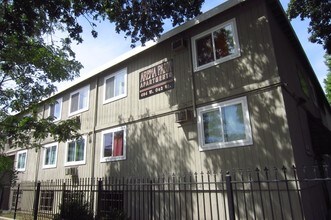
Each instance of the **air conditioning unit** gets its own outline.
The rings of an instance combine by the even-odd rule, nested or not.
[[[77,176],[78,175],[78,171],[77,167],[69,167],[71,168],[66,168],[65,171],[65,175]]]
[[[185,109],[186,110],[177,111],[175,114],[176,119],[176,123],[181,123],[189,121],[191,118],[191,112],[189,110]]]
[[[173,51],[177,51],[182,49],[186,47],[185,42],[183,38],[176,40],[172,42],[171,46]]]

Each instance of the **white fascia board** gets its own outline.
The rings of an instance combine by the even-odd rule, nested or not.
[[[215,16],[216,15],[233,7],[241,3],[247,1],[245,0],[229,0],[208,11],[198,16],[193,19],[188,21],[181,25],[163,34],[157,42],[161,42],[174,36],[208,19]]]

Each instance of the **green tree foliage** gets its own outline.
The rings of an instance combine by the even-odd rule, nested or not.
[[[299,15],[301,19],[309,18],[310,20],[308,31],[311,35],[309,40],[314,43],[318,43],[323,45],[328,54],[331,54],[331,4],[329,0],[291,0],[288,6],[287,12],[290,19],[298,17]]]
[[[326,62],[325,60],[325,62],[328,68],[328,71],[326,79],[324,79],[325,89],[326,96],[328,100],[328,101],[331,105],[331,55],[325,55]]]
[[[6,185],[12,185],[16,181],[17,175],[17,170],[16,172],[13,168],[13,162],[15,162],[4,154],[0,153],[0,188],[1,188]]]
[[[93,1],[85,0],[54,0],[50,1],[30,0],[1,0],[0,13],[0,138],[0,148],[9,138],[21,147],[29,146],[34,147],[49,134],[59,141],[78,136],[79,121],[73,119],[54,124],[52,118],[42,119],[38,113],[39,103],[56,91],[54,83],[72,79],[78,75],[82,65],[75,59],[75,55],[70,46],[74,43],[83,43],[82,37],[83,29],[78,18],[85,18],[91,25],[91,34],[97,38],[96,23],[102,20],[108,20],[115,23],[117,32],[124,32],[130,38],[133,46],[140,41],[143,45],[146,41],[157,38],[162,32],[164,20],[171,20],[173,25],[177,25],[199,14],[201,6],[204,0],[169,0],[165,1],[147,0],[97,0]],[[62,38],[57,38],[57,33],[61,33]]]

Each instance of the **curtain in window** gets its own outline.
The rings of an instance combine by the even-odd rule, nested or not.
[[[123,131],[117,131],[119,132],[114,132],[114,145],[113,156],[122,156],[123,154]]]
[[[45,165],[49,165],[50,163],[50,148],[46,148],[45,151],[46,151],[45,154]]]

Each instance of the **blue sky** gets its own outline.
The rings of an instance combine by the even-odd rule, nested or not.
[[[102,65],[112,60],[130,50],[130,39],[125,39],[123,34],[116,34],[114,25],[107,22],[99,23],[96,29],[98,33],[98,38],[94,39],[90,33],[91,28],[87,26],[84,30],[85,31],[83,36],[84,40],[83,44],[72,46],[76,54],[76,59],[80,61],[83,64],[84,68],[81,72],[81,77]],[[325,53],[323,49],[322,45],[310,43],[308,40],[309,35],[307,31],[308,24],[308,20],[302,21],[299,19],[294,19],[291,23],[314,70],[321,84],[322,88],[324,88],[323,80],[326,76],[327,70],[323,57]],[[224,0],[205,0],[202,10],[204,12],[224,2]],[[286,11],[289,0],[280,0],[280,1]],[[165,28],[166,29],[172,28],[168,24]],[[65,85],[61,83],[60,88]]]

